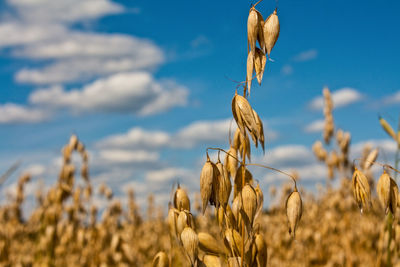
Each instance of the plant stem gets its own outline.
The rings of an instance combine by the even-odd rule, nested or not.
[[[245,185],[245,181],[246,165],[246,145],[244,145],[243,148],[243,159],[242,182],[242,189]],[[241,267],[245,266],[244,265],[244,247],[245,231],[245,227],[243,217],[242,220],[242,235],[242,243],[241,260]],[[242,192],[240,192],[242,200],[242,206],[243,204]]]
[[[392,266],[391,259],[391,254],[390,247],[392,239],[392,234],[393,216],[390,210],[387,216],[387,224],[386,226],[388,231],[388,235],[387,250],[387,261],[386,266],[388,267]]]

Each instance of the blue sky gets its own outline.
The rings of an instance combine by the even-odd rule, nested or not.
[[[199,173],[207,146],[227,147],[227,132],[231,116],[231,101],[236,85],[232,80],[244,81],[245,73],[247,29],[246,24],[250,1],[122,1],[100,0],[7,0],[0,3],[0,136],[0,170],[4,171],[17,160],[23,161],[20,170],[3,185],[3,193],[13,187],[18,174],[30,170],[34,178],[29,190],[34,191],[42,181],[46,186],[55,181],[60,164],[60,149],[72,133],[76,133],[89,149],[92,180],[95,186],[105,181],[121,197],[125,188],[132,185],[141,199],[153,190],[160,204],[167,199],[173,182],[179,179],[192,192],[198,191]],[[303,184],[309,187],[324,180],[324,170],[314,159],[310,150],[314,141],[321,138],[320,122],[323,118],[319,100],[323,87],[328,86],[333,94],[336,107],[334,111],[335,125],[351,133],[355,156],[366,142],[381,148],[389,156],[396,148],[380,128],[377,118],[380,113],[392,124],[396,124],[400,102],[398,12],[400,5],[399,1],[279,1],[278,12],[281,28],[279,39],[271,54],[275,62],[268,62],[262,85],[253,85],[250,102],[264,121],[267,137],[265,157],[253,148],[254,160],[287,170],[298,168]],[[264,189],[285,179],[278,175],[254,170]],[[257,8],[265,18],[275,9],[276,1],[264,0]]]

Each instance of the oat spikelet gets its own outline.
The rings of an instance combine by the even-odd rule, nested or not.
[[[235,95],[232,100],[232,112],[236,122],[239,128],[241,135],[244,136],[246,135],[246,127],[252,137],[257,136],[257,125],[256,120],[254,116],[253,110],[251,106],[245,97],[238,95],[236,91]],[[255,145],[257,145],[257,140],[253,140]]]
[[[263,125],[262,121],[259,116],[253,108],[253,113],[256,121],[257,129],[258,139],[262,147],[263,151],[264,153],[265,151],[265,139],[264,134]]]
[[[212,164],[207,154],[207,160],[202,169],[200,177],[200,190],[202,202],[202,212],[204,215],[205,209],[206,211],[207,204],[210,199],[212,194],[212,190],[214,175],[214,169]]]
[[[257,266],[264,267],[268,266],[267,265],[267,260],[268,256],[267,249],[267,245],[265,241],[263,236],[261,234],[257,234],[255,235],[255,239],[254,241],[257,253],[256,254],[256,258]]]
[[[257,184],[257,188],[256,186],[255,190],[257,197],[257,209],[255,217],[256,218],[262,213],[263,205],[264,196],[259,184]]]
[[[384,172],[380,177],[378,181],[376,189],[377,191],[378,197],[381,203],[385,210],[386,215],[389,211],[394,215],[396,215],[395,214],[398,198],[398,188],[396,183],[395,182],[389,175],[385,170]]]
[[[264,29],[263,31],[265,22],[263,17],[261,13],[257,10],[256,10],[258,17],[258,29],[257,40],[259,43],[260,47],[263,52],[265,52],[265,46]]]
[[[240,216],[240,211],[242,208],[242,203],[240,195],[236,195],[238,196],[234,197],[232,205],[232,213],[234,217],[235,221],[236,223],[237,221],[237,225],[240,225],[241,215]]]
[[[251,51],[253,51],[255,50],[258,33],[259,27],[259,20],[258,22],[259,17],[256,10],[254,6],[253,5],[250,9],[247,23],[248,41]]]
[[[199,240],[197,235],[193,229],[189,227],[187,227],[182,231],[181,235],[181,239],[183,247],[185,250],[190,261],[192,266],[194,266],[197,260],[199,243]]]
[[[201,233],[198,233],[199,244],[199,248],[205,252],[209,254],[218,255],[226,255],[226,251],[225,251],[223,246],[211,235],[207,233],[203,232],[199,232]]]
[[[300,195],[297,190],[297,188],[295,188],[293,192],[288,196],[286,203],[286,212],[288,220],[289,226],[289,234],[293,233],[293,237],[295,237],[295,232],[297,225],[301,218],[302,214],[302,201]]]
[[[228,175],[234,179],[236,176],[237,168],[238,164],[237,155],[237,149],[236,149],[233,147],[231,147],[228,151],[228,153],[225,158],[224,164],[226,168]]]
[[[240,234],[236,230],[229,228],[225,230],[225,242],[227,243],[227,247],[229,247],[230,248],[233,255],[235,256],[240,254],[242,250],[242,238]]]
[[[243,187],[242,192],[243,209],[249,220],[251,226],[253,223],[254,219],[257,209],[257,195],[254,189],[251,185],[247,184]]]
[[[240,155],[243,160],[245,156],[246,157],[249,159],[250,162],[251,158],[251,149],[249,136],[247,134],[244,136],[241,135],[239,131],[240,141],[241,139],[239,150]],[[254,135],[253,138],[256,138]],[[246,152],[246,154],[243,153]]]
[[[367,170],[369,169],[376,160],[378,156],[379,152],[379,151],[377,148],[373,150],[369,153],[364,162],[364,169]]]
[[[169,229],[170,235],[173,237],[177,237],[177,219],[179,212],[178,210],[174,208],[170,208],[168,212],[167,221]]]
[[[157,253],[153,260],[152,267],[169,267],[169,261],[168,257],[166,253],[162,251],[161,251]]]
[[[214,255],[205,255],[203,259],[203,262],[206,267],[222,267],[221,261],[220,258]]]
[[[250,95],[252,80],[254,70],[254,66],[255,54],[254,50],[251,50],[248,54],[247,61],[246,73],[247,88]]]
[[[236,128],[234,135],[233,141],[231,147],[237,150],[238,150],[241,144],[241,137],[239,128]]]
[[[235,198],[240,191],[241,193],[242,187],[243,189],[242,178],[242,173],[245,172],[245,184],[250,183],[248,184],[252,184],[253,182],[253,177],[249,170],[242,165],[238,168],[234,181],[234,196]]]
[[[280,29],[279,20],[277,14],[277,9],[275,9],[273,13],[267,18],[264,24],[264,35],[266,52],[267,52],[269,58],[270,58],[270,54],[279,36]]]
[[[225,207],[228,202],[230,194],[232,189],[232,185],[229,177],[228,172],[224,165],[220,162],[219,158],[216,164],[216,166],[219,172],[219,185],[218,198],[219,204]]]
[[[388,135],[392,137],[394,141],[398,142],[397,137],[397,135],[396,135],[394,130],[393,129],[387,121],[381,117],[379,117],[379,121],[382,127],[386,132]]]
[[[184,210],[190,211],[190,201],[188,196],[185,190],[181,188],[179,184],[178,183],[178,187],[174,195],[174,207],[179,210],[179,211]]]
[[[267,60],[266,56],[262,50],[258,48],[257,47],[255,51],[254,62],[254,68],[256,72],[257,82],[258,80],[259,85],[261,85],[263,74],[265,69],[265,65]]]
[[[371,197],[370,188],[367,177],[360,171],[356,167],[352,178],[352,187],[354,196],[357,203],[362,213],[364,208],[368,209],[371,203]]]

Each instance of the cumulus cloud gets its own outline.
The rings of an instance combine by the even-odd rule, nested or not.
[[[284,65],[281,69],[281,73],[284,75],[291,75],[293,72],[293,67],[291,65],[288,64]]]
[[[170,140],[170,137],[168,133],[161,131],[151,131],[145,130],[139,127],[134,127],[124,134],[118,134],[107,137],[97,143],[98,147],[109,147],[131,149],[158,149],[167,146]]]
[[[220,142],[229,138],[229,130],[231,119],[222,119],[224,120],[206,121],[196,121],[186,126],[177,132],[174,139],[175,141],[174,146],[179,147],[186,147],[190,148],[200,143],[215,142]],[[232,133],[235,129],[235,124],[233,121],[232,126]]]
[[[8,4],[14,12],[7,16],[0,24],[0,35],[4,37],[0,42],[0,47],[9,47],[11,55],[23,59],[32,59],[44,62],[38,67],[26,67],[18,71],[15,75],[16,82],[32,84],[49,84],[79,82],[106,75],[134,70],[153,69],[164,61],[164,55],[160,48],[149,40],[123,34],[99,33],[78,30],[71,25],[76,22],[96,19],[107,15],[120,13],[125,11],[124,6],[108,0],[67,0],[59,1],[43,0],[39,1],[23,0],[9,0]]]
[[[60,86],[36,90],[30,95],[29,100],[32,104],[49,107],[55,109],[64,108],[79,112],[89,111],[90,112],[98,111],[105,112],[125,112],[142,115],[149,115],[170,109],[175,106],[182,106],[186,104],[187,93],[187,89],[172,82],[166,83],[162,83],[156,82],[150,74],[143,72],[129,72],[116,74],[109,77],[97,80],[85,86],[81,89],[66,90]]]
[[[293,60],[297,62],[303,62],[312,60],[318,57],[318,51],[315,49],[309,49],[311,50],[304,51],[295,56],[294,56]]]
[[[307,125],[304,129],[305,132],[307,133],[311,133],[322,132],[325,124],[325,121],[323,120],[316,120]]]
[[[15,8],[17,11],[19,16],[30,23],[61,22],[73,22],[98,18],[107,15],[124,12],[124,7],[114,2],[107,0],[65,0],[61,1],[43,0],[38,1],[34,0],[7,0],[8,4]]]
[[[147,172],[145,177],[146,181],[153,183],[162,183],[176,181],[186,181],[193,177],[193,171],[181,168],[169,167],[168,168],[164,168],[159,170],[154,170]]]
[[[100,160],[104,160],[109,163],[112,164],[137,163],[143,163],[154,162],[159,160],[159,154],[156,152],[151,152],[143,150],[140,150],[134,151],[110,149],[111,150],[101,150],[99,154],[100,154]]]
[[[105,34],[66,32],[65,34],[52,40],[40,42],[19,48],[14,51],[14,55],[23,58],[27,58],[49,60],[53,60],[54,62],[42,68],[25,68],[19,71],[15,77],[17,81],[23,83],[44,84],[61,83],[85,80],[98,76],[141,69],[151,69],[163,62],[163,54],[161,50],[149,40],[141,39],[130,36],[118,34]]]
[[[338,108],[346,106],[359,101],[363,98],[362,94],[357,91],[356,89],[348,87],[345,87],[330,93],[332,97],[333,103],[335,108]],[[309,107],[314,110],[322,110],[324,105],[322,96],[320,96],[315,98],[309,103]]]
[[[273,166],[280,165],[284,166],[288,165],[293,166],[299,166],[303,164],[307,164],[313,161],[314,158],[310,148],[302,145],[292,144],[294,145],[288,144],[290,145],[284,145],[280,146],[267,150],[261,161]]]
[[[360,156],[365,146],[369,146],[372,148],[378,148],[380,151],[381,156],[383,155],[388,158],[387,159],[391,160],[393,157],[397,149],[397,146],[395,142],[391,139],[369,139],[371,140],[367,140],[354,144],[352,147],[351,153],[355,155]]]
[[[385,104],[395,104],[400,103],[400,91],[398,91],[393,94],[386,97],[384,97],[383,102]]]
[[[28,107],[11,103],[7,103],[0,106],[0,124],[25,123],[34,123],[41,122],[47,119],[49,114],[44,111],[40,109]]]

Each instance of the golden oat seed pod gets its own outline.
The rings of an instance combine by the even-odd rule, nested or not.
[[[234,181],[234,195],[232,196],[236,197],[242,189],[243,188],[242,179],[243,172],[245,172],[245,184],[247,184],[247,183],[252,185],[253,183],[253,177],[249,170],[245,167],[243,165],[239,165],[241,166],[237,169],[236,175]]]
[[[229,200],[229,197],[232,189],[232,185],[227,171],[225,167],[220,161],[218,158],[218,163],[217,161],[216,166],[218,170],[220,175],[219,180],[219,194],[218,198],[220,205],[224,206],[225,207]]]
[[[198,234],[199,244],[199,248],[205,252],[206,253],[214,255],[226,255],[228,254],[223,245],[219,242],[211,235],[205,232],[201,232],[199,233]]]
[[[210,159],[207,153],[207,160],[202,169],[200,177],[200,190],[202,202],[202,212],[204,215],[205,209],[206,211],[207,204],[210,199],[212,194],[213,186],[214,175],[215,173],[213,165],[210,160]]]
[[[258,48],[256,48],[254,58],[254,68],[256,72],[257,82],[258,80],[259,85],[261,85],[262,80],[265,67],[267,59],[266,56],[262,50]]]
[[[364,169],[367,170],[373,165],[377,158],[379,154],[379,150],[376,148],[370,152],[366,158],[364,162]]]
[[[298,193],[296,186],[294,190],[288,197],[286,203],[286,211],[289,227],[289,234],[293,234],[293,237],[295,237],[295,231],[298,224],[301,218],[302,214],[302,201],[299,192]]]
[[[244,159],[246,156],[250,162],[251,158],[251,149],[249,136],[247,134],[244,136],[243,137],[240,133],[239,136],[240,134],[241,143],[240,141],[239,153],[242,159]],[[246,152],[245,156],[244,153],[244,152]],[[254,136],[253,137],[254,139]]]
[[[255,118],[257,127],[257,131],[256,131],[258,136],[257,136],[260,143],[262,147],[264,153],[265,151],[265,139],[264,134],[263,125],[262,121],[256,111],[253,108],[253,113]]]
[[[273,13],[266,19],[263,30],[264,32],[264,36],[266,52],[269,58],[270,58],[270,54],[279,36],[280,28],[279,20],[277,14],[277,9],[275,9]]]
[[[229,151],[228,149],[228,154],[226,154],[225,158],[224,165],[226,168],[228,175],[234,179],[236,176],[237,169],[238,165],[237,154],[237,149],[233,148],[235,147],[230,147]]]
[[[360,171],[356,167],[352,178],[352,187],[354,196],[357,203],[362,213],[364,208],[369,208],[371,204],[371,195],[370,188],[367,177]]]
[[[230,248],[232,255],[233,256],[239,256],[242,250],[242,238],[240,234],[235,230],[231,228],[229,228],[225,230],[225,242],[228,248],[229,247]]]
[[[255,237],[255,241],[254,241],[256,249],[256,258],[257,266],[262,267],[266,267],[267,265],[268,254],[267,249],[267,245],[265,241],[263,236],[260,234],[256,234]]]
[[[236,91],[235,95],[232,100],[232,112],[236,122],[240,130],[242,136],[246,136],[246,127],[250,133],[250,134],[253,138],[254,132],[256,136],[257,134],[257,125],[256,120],[254,116],[253,110],[251,106],[245,97],[242,96],[237,94],[237,92]],[[255,145],[257,144],[257,140],[253,140]]]
[[[180,187],[179,183],[178,186],[175,192],[174,197],[174,207],[179,210],[179,211],[184,210],[190,211],[190,201],[186,191]]]
[[[246,76],[247,88],[250,95],[251,89],[251,88],[255,64],[254,62],[255,58],[255,54],[254,50],[251,50],[248,54],[247,60],[246,73],[247,73]]]
[[[203,264],[204,262],[205,267],[222,267],[221,260],[220,258],[214,255],[210,255],[206,254],[203,259]]]
[[[242,192],[242,204],[244,212],[247,216],[248,220],[249,218],[250,225],[253,225],[254,218],[257,210],[257,196],[256,192],[252,186],[248,184],[247,184],[243,187]]]
[[[247,23],[248,43],[250,47],[250,50],[253,51],[255,50],[259,27],[259,17],[256,10],[254,6],[253,5],[250,9],[248,18]]]
[[[169,228],[170,235],[173,237],[177,237],[177,221],[179,213],[180,212],[176,209],[171,207],[168,212],[167,219],[167,221]]]
[[[182,245],[189,259],[192,266],[195,266],[197,259],[198,254],[199,240],[197,235],[193,229],[189,227],[185,227],[181,234],[181,237]]]
[[[391,192],[390,203],[389,208],[394,218],[396,214],[396,209],[399,197],[399,192],[398,187],[395,181],[392,178],[390,179],[391,183],[391,187],[390,194]]]
[[[386,132],[388,135],[392,137],[394,141],[398,142],[396,133],[395,132],[388,122],[384,119],[381,117],[379,117],[379,121],[382,127]]]
[[[386,214],[388,213],[389,209],[391,193],[391,179],[388,173],[387,173],[385,169],[383,173],[380,177],[378,181],[376,186],[376,190],[378,195],[378,197],[381,203],[384,208]]]
[[[255,190],[257,197],[257,209],[255,217],[255,219],[262,213],[263,205],[264,196],[259,184],[257,184],[257,188],[256,186]]]

